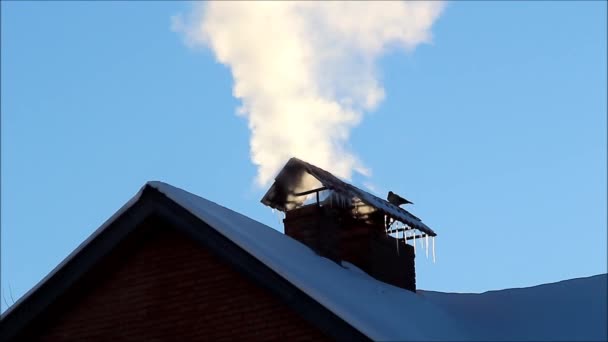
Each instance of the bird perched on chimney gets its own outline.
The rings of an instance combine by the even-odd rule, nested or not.
[[[389,191],[387,197],[388,202],[389,202],[397,206],[400,206],[406,204],[412,204],[414,203],[396,194],[391,191]]]

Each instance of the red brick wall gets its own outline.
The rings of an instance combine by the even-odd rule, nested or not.
[[[176,232],[147,224],[148,234],[135,235],[127,240],[62,298],[40,319],[27,329],[31,336],[26,336],[26,340],[70,340],[103,341],[147,340],[151,341],[170,340],[252,341],[273,339],[295,341],[327,340],[328,338],[284,304],[270,292],[248,279],[199,245]]]

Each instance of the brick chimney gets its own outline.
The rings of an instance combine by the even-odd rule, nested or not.
[[[418,218],[399,206],[379,198],[343,181],[324,170],[296,158],[291,158],[275,179],[274,183],[261,200],[262,203],[285,213],[284,226],[285,234],[305,244],[322,256],[330,259],[341,265],[343,261],[353,264],[371,276],[383,282],[412,291],[416,292],[415,265],[415,254],[414,247],[405,243],[405,238],[398,239],[390,235],[407,231],[411,239],[437,235]]]
[[[353,217],[348,210],[313,204],[287,211],[284,221],[285,234],[301,242],[314,250],[320,255],[339,263],[343,260],[353,264],[375,278],[386,283],[416,292],[414,253],[414,248],[397,239],[392,237],[386,233],[383,220],[378,220],[371,222]]]

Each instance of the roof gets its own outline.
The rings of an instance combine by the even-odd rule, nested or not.
[[[379,281],[358,270],[351,266],[341,267],[331,260],[321,257],[308,247],[293,239],[269,227],[250,218],[190,193],[164,183],[152,182],[153,186],[214,228],[331,311],[373,340],[430,340],[461,339],[465,337],[455,324],[451,324],[451,318],[435,305],[411,292]],[[437,322],[441,322],[442,329],[437,329]]]
[[[127,228],[142,217],[154,214],[173,215],[174,220],[184,220],[184,211],[248,255],[271,270],[281,279],[292,285],[367,337],[376,340],[491,340],[503,339],[514,340],[526,340],[530,336],[541,336],[543,341],[575,336],[580,340],[606,339],[606,276],[592,277],[587,280],[553,284],[541,291],[524,289],[496,291],[485,294],[455,294],[421,291],[414,293],[378,281],[350,264],[340,265],[316,254],[305,245],[259,222],[203,198],[161,182],[149,182],[128,202],[52,272],[2,315],[2,326],[8,317],[32,313],[36,297],[45,296],[49,301],[67,288],[62,283],[91,267],[89,252],[103,248],[110,249],[128,234]],[[150,191],[163,196],[163,201],[142,207]],[[227,257],[237,252],[226,244],[216,247]],[[187,222],[181,225],[193,230],[201,228]],[[191,231],[195,239],[200,238],[197,231]],[[259,269],[251,270],[254,277]],[[3,326],[0,335],[7,333]],[[138,206],[141,210],[133,211]]]
[[[283,279],[365,336],[374,340],[416,340],[443,339],[463,336],[459,329],[443,311],[434,304],[409,291],[376,280],[350,264],[339,265],[318,255],[308,247],[276,230],[243,215],[200,197],[162,182],[148,182],[141,190],[38,284],[2,315],[3,322],[12,316],[31,315],[33,301],[48,304],[69,288],[66,278],[70,281],[94,265],[93,254],[104,255],[129,234],[128,230],[143,218],[136,217],[162,212],[180,216],[169,204],[188,212],[267,267]],[[166,198],[160,204],[148,205],[134,213],[133,208],[142,206],[152,190]],[[436,329],[437,320],[442,322],[443,329]],[[122,222],[122,227],[115,228],[116,224]],[[28,310],[19,309],[27,305]]]
[[[406,210],[374,195],[369,193],[341,180],[329,172],[318,167],[296,158],[291,158],[277,176],[273,184],[261,200],[262,203],[278,210],[287,211],[298,205],[302,205],[304,201],[303,197],[299,199],[293,194],[314,190],[318,185],[313,182],[304,179],[306,173],[315,178],[322,187],[332,191],[349,200],[359,200],[377,210],[403,223],[412,229],[416,229],[430,236],[436,236],[437,234],[417,217]]]

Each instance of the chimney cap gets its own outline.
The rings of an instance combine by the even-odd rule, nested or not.
[[[315,191],[330,190],[335,194],[353,201],[360,201],[411,228],[416,229],[425,234],[431,236],[437,235],[433,230],[422,222],[419,218],[402,208],[341,180],[329,172],[292,156],[276,177],[274,182],[261,200],[262,203],[272,208],[285,212],[302,206],[306,198],[302,193],[310,193]]]

